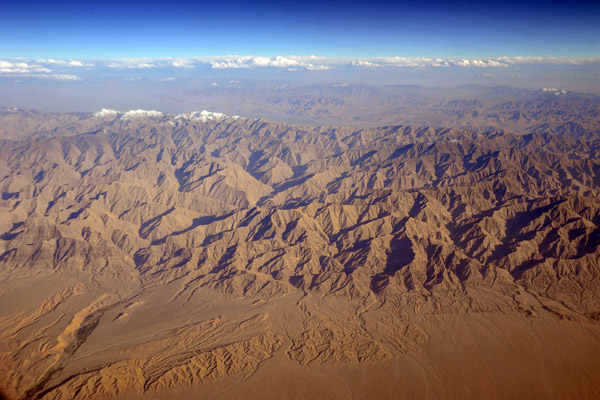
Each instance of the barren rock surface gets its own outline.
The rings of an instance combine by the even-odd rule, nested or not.
[[[150,114],[124,118],[125,114],[51,114],[2,108],[0,118],[0,393],[8,399],[263,398],[596,398],[600,397],[600,135],[597,114],[589,116],[587,126],[569,130],[555,120],[518,132],[396,125],[369,129],[297,126],[260,119],[210,114],[212,118]],[[498,121],[507,118],[498,108]]]

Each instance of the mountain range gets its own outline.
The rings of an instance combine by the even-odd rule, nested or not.
[[[475,101],[455,99],[433,105],[427,101],[411,118],[390,108],[380,114],[412,122],[376,127],[309,126],[204,111],[175,114],[138,110],[123,112],[106,109],[96,113],[55,113],[7,108],[0,111],[0,393],[8,399],[136,398],[514,398],[600,398],[600,202],[600,102],[597,97],[552,89],[504,94],[497,89]],[[300,118],[320,113],[306,102]]]

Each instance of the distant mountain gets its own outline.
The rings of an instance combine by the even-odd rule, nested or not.
[[[347,84],[304,86],[280,85],[245,85],[238,83],[224,83],[218,86],[200,89],[181,99],[180,108],[186,108],[196,104],[220,110],[227,113],[258,117],[311,125],[339,125],[359,127],[374,127],[386,125],[403,125],[470,128],[480,130],[506,130],[518,133],[530,133],[542,124],[575,122],[581,124],[589,135],[597,135],[600,130],[600,96],[551,88],[533,89],[520,89],[503,86],[491,87],[471,85],[454,88],[437,88],[413,86],[368,86]]]
[[[53,114],[13,109],[0,109],[0,391],[7,399],[110,398],[441,398],[599,398],[600,364],[600,149],[597,98],[553,91],[519,92],[508,102],[492,90],[478,100],[444,101],[431,110],[442,121],[472,122],[483,129],[397,125],[375,128],[309,127],[203,111],[172,115],[149,111]],[[504,125],[528,127],[517,133],[491,128]]]

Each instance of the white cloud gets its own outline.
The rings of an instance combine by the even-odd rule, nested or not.
[[[136,70],[158,68],[171,69],[170,75],[177,75],[173,70],[201,67],[208,67],[216,69],[284,68],[290,71],[315,71],[342,68],[372,69],[377,68],[463,68],[486,69],[501,68],[524,64],[552,64],[579,65],[587,63],[600,64],[600,58],[565,58],[520,56],[510,57],[443,58],[435,57],[404,57],[400,56],[386,57],[353,58],[326,57],[313,55],[305,56],[277,56],[271,57],[246,55],[248,56],[229,55],[221,56],[178,58],[128,58],[97,60],[55,59],[10,59],[0,60],[0,77],[17,77],[76,81],[82,79],[68,72],[67,68],[79,68],[96,71],[107,68],[133,71]],[[123,79],[135,79],[130,76]]]
[[[107,67],[115,69],[139,69],[162,68],[193,68],[196,61],[194,58],[149,58],[135,59],[123,59],[107,60],[104,62],[108,62]]]
[[[249,68],[250,66],[246,64],[244,64],[243,60],[239,59],[238,60],[230,61],[211,61],[210,63],[212,68],[215,69],[241,68]]]
[[[79,77],[74,75],[68,74],[52,74],[43,78],[46,78],[56,80],[75,81],[80,81],[83,79]]]
[[[30,64],[22,61],[14,62],[4,60],[0,60],[0,77],[17,78],[23,78],[46,79],[75,81],[82,80],[80,77],[69,74],[61,74],[53,73],[53,71],[46,67],[38,64]]]
[[[170,61],[169,65],[175,68],[192,68],[194,67],[192,59],[179,58],[177,59],[172,60],[174,61]]]
[[[600,58],[568,58],[546,57],[521,57],[517,56],[515,57],[496,57],[495,59],[502,62],[509,64],[529,64],[533,63],[550,64],[567,64],[578,65],[588,63],[596,63],[600,62]]]
[[[37,73],[51,73],[52,71],[45,67],[40,65],[30,64],[23,62],[11,62],[3,60],[0,60],[0,74],[24,74],[22,75]]]
[[[93,67],[94,65],[93,63],[77,60],[51,59],[38,59],[37,62],[44,64],[72,67]]]
[[[600,59],[596,58],[564,58],[542,57],[498,57],[476,58],[432,58],[424,57],[416,58],[395,56],[397,57],[385,57],[365,59],[351,60],[349,65],[353,67],[364,68],[376,66],[393,67],[454,67],[477,68],[506,67],[511,65],[536,63],[541,64],[566,64],[577,65],[585,63],[599,63]],[[328,60],[324,61],[327,65]]]
[[[318,65],[308,64],[304,67],[308,70],[328,70],[332,68],[330,66],[322,65]]]
[[[283,67],[298,66],[302,65],[297,61],[289,58],[278,56],[274,58],[276,59],[271,59],[267,61],[267,65],[270,65],[278,67]]]
[[[450,67],[454,66],[467,67],[497,67],[506,66],[508,65],[493,59],[450,59],[419,57],[386,57],[367,59],[352,60],[350,66],[359,68],[382,67],[401,67],[405,68],[414,67]]]
[[[120,69],[140,69],[157,68],[163,66],[159,64],[154,62],[154,60],[142,59],[118,59],[111,62],[107,65],[109,68]]]
[[[380,64],[364,60],[353,60],[350,65],[354,67],[378,67],[382,66]]]
[[[309,62],[303,62],[298,59],[299,57],[287,57],[279,56],[273,57],[251,56],[230,56],[226,57],[216,57],[210,61],[211,67],[214,69],[228,69],[226,68],[236,69],[260,67],[269,67],[294,69],[319,70],[330,69],[330,66],[324,65],[315,65]],[[316,59],[316,56],[307,57],[312,60]]]
[[[359,58],[361,59],[308,56],[282,56],[272,57],[250,56],[224,56],[222,57],[214,57],[198,58],[198,62],[209,63],[213,69],[225,69],[229,68],[236,69],[264,67],[284,67],[290,70],[322,70],[340,67],[366,68],[385,67],[399,67],[403,68],[418,67],[454,67],[479,68],[506,67],[510,65],[530,63],[567,64],[579,64],[587,62],[600,62],[600,59],[580,59],[533,57],[497,57],[475,58],[455,58],[403,57],[399,56],[389,57]]]
[[[109,68],[122,69],[139,69],[154,68],[158,67],[157,65],[148,63],[112,63],[107,65]]]
[[[499,68],[519,64],[539,63],[544,64],[568,64],[577,65],[585,63],[600,63],[600,59],[596,58],[575,59],[571,58],[531,57],[485,57],[463,58],[417,57],[404,57],[400,56],[364,58],[343,58],[315,56],[281,56],[273,57],[251,56],[230,56],[197,58],[197,63],[206,63],[215,69],[237,69],[267,67],[283,67],[292,71],[299,70],[321,70],[346,67],[359,68],[393,67],[402,68],[449,68],[453,67],[472,68]]]
[[[499,62],[493,59],[461,59],[459,60],[448,60],[449,63],[455,65],[465,67],[477,67],[481,68],[492,67],[504,67],[509,66],[505,63]]]

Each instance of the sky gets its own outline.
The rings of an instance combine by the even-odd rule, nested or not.
[[[522,88],[561,88],[600,95],[600,1],[511,0],[507,1],[437,1],[433,0],[393,1],[240,1],[224,0],[207,2],[153,1],[4,1],[0,2],[0,106],[43,109],[53,111],[92,111],[97,108],[151,107],[174,112],[181,111],[194,99],[210,99],[204,95],[232,84],[250,88],[262,82],[262,89],[288,85],[416,85],[450,87],[467,84],[506,85]]]
[[[251,1],[167,2],[137,1],[44,2],[26,1],[2,1],[0,8],[0,55],[4,57],[45,58],[83,58],[87,59],[135,57],[183,57],[241,55],[272,56],[283,55],[341,57],[483,57],[516,56],[571,57],[600,57],[600,2],[584,1],[433,1],[427,0],[406,2],[396,1]]]

